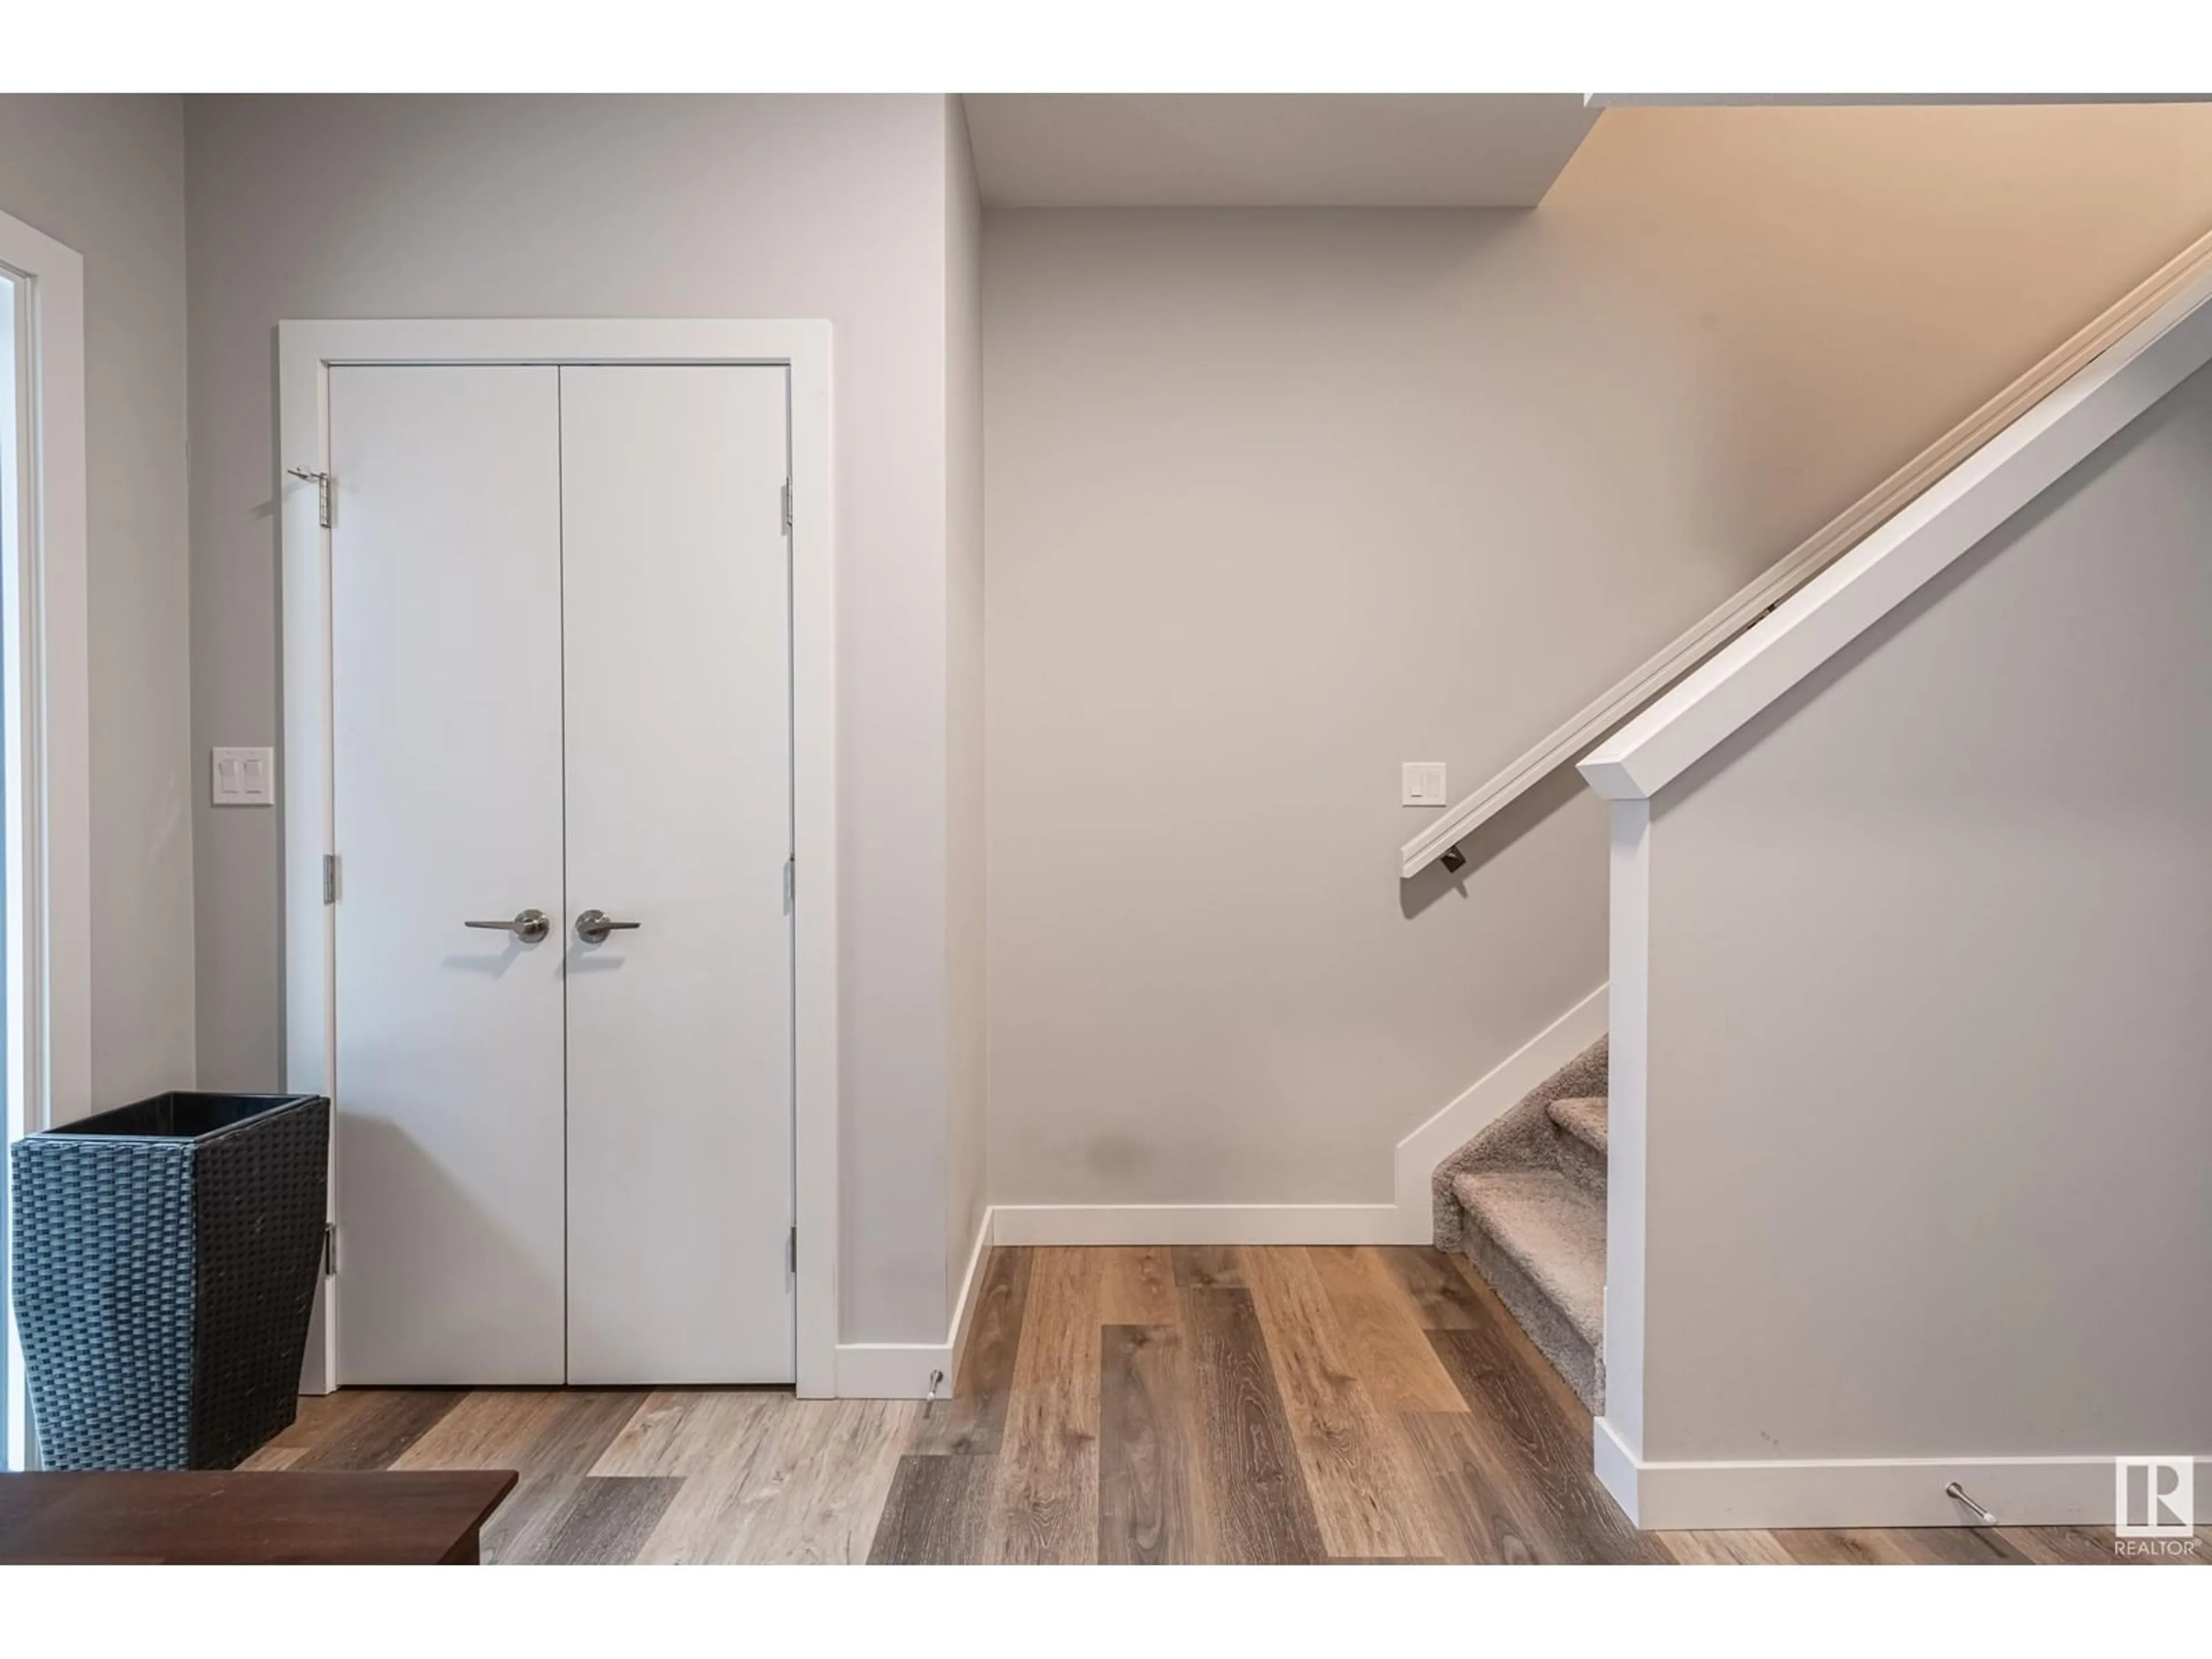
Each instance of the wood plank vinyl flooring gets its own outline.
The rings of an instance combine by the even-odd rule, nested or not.
[[[1591,1419],[1493,1296],[1461,1261],[1421,1247],[1041,1248],[995,1249],[984,1268],[961,1372],[951,1397],[933,1402],[797,1400],[783,1390],[350,1390],[301,1401],[299,1419],[245,1467],[299,1470],[514,1468],[520,1483],[483,1531],[490,1562],[1276,1563],[2087,1564],[2113,1561],[2112,1534],[2096,1527],[1639,1534],[1591,1474]],[[2212,1528],[2206,1528],[2193,1561],[2212,1560]]]
[[[1096,1560],[1100,1370],[1103,1330],[1098,1316],[1104,1251],[1072,1248],[1040,1248],[1032,1252],[1030,1307],[1025,1310],[985,1537],[986,1559],[1010,1562],[1074,1564]]]
[[[1284,1249],[1251,1251],[1246,1271],[1323,1544],[1333,1557],[1364,1559],[1421,1558],[1439,1554],[1438,1530],[1426,1507],[1412,1449],[1374,1401],[1353,1356],[1358,1352],[1340,1324],[1310,1250]]]
[[[1097,1559],[1103,1562],[1130,1565],[1169,1564],[1193,1559],[1208,1532],[1196,1477],[1199,1466],[1189,1356],[1179,1323],[1108,1325],[1103,1331]]]

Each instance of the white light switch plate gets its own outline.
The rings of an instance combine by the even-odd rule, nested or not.
[[[1448,804],[1445,763],[1403,763],[1402,767],[1401,805],[1407,806],[1441,806]]]
[[[272,806],[275,802],[273,749],[266,747],[217,747],[211,749],[211,803],[217,806]]]

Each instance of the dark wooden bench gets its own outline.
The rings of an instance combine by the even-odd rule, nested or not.
[[[517,1481],[514,1471],[475,1470],[392,1473],[193,1472],[33,1473],[0,1475],[0,1563],[425,1565],[478,1563],[482,1526]]]

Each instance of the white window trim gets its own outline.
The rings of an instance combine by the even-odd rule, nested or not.
[[[835,572],[831,478],[831,329],[822,320],[445,319],[283,322],[278,330],[282,552],[284,1043],[288,1088],[328,1094],[335,1071],[333,912],[322,903],[322,858],[336,852],[331,773],[329,534],[319,523],[317,488],[289,471],[328,471],[327,370],[336,363],[750,363],[787,366],[792,392],[793,811],[798,901],[794,907],[794,1076],[797,1394],[811,1398],[835,1395],[838,1304],[837,865]],[[311,1393],[336,1386],[334,1332],[319,1298],[302,1384]]]
[[[8,1032],[7,1129],[26,1134],[82,1116],[91,1107],[86,441],[82,260],[74,250],[0,212],[0,264],[17,283],[19,514],[13,562],[0,575],[5,745]],[[21,1358],[11,1310],[6,1317],[9,1350],[6,1467],[22,1468],[30,1455]]]

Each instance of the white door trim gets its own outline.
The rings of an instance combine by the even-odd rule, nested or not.
[[[836,726],[830,325],[823,320],[537,319],[287,321],[279,325],[279,455],[276,458],[282,540],[284,1053],[288,1088],[331,1094],[335,1071],[334,934],[322,896],[323,860],[333,848],[328,534],[319,523],[317,486],[289,472],[328,471],[327,371],[334,363],[637,363],[785,365],[791,375],[793,811],[797,889],[793,920],[795,1200],[798,1220],[797,1393],[826,1398],[836,1391],[838,1186]],[[311,1392],[335,1387],[330,1322],[320,1298],[301,1386]]]
[[[77,252],[13,217],[0,212],[0,267],[17,281],[16,380],[23,392],[13,412],[19,513],[9,543],[15,556],[0,578],[4,594],[5,684],[0,693],[9,737],[4,789],[7,981],[9,990],[5,1131],[26,1134],[83,1115],[91,1107],[86,431],[82,260]],[[8,1347],[6,1435],[0,1467],[22,1468],[32,1454],[12,1311],[3,1315]]]

